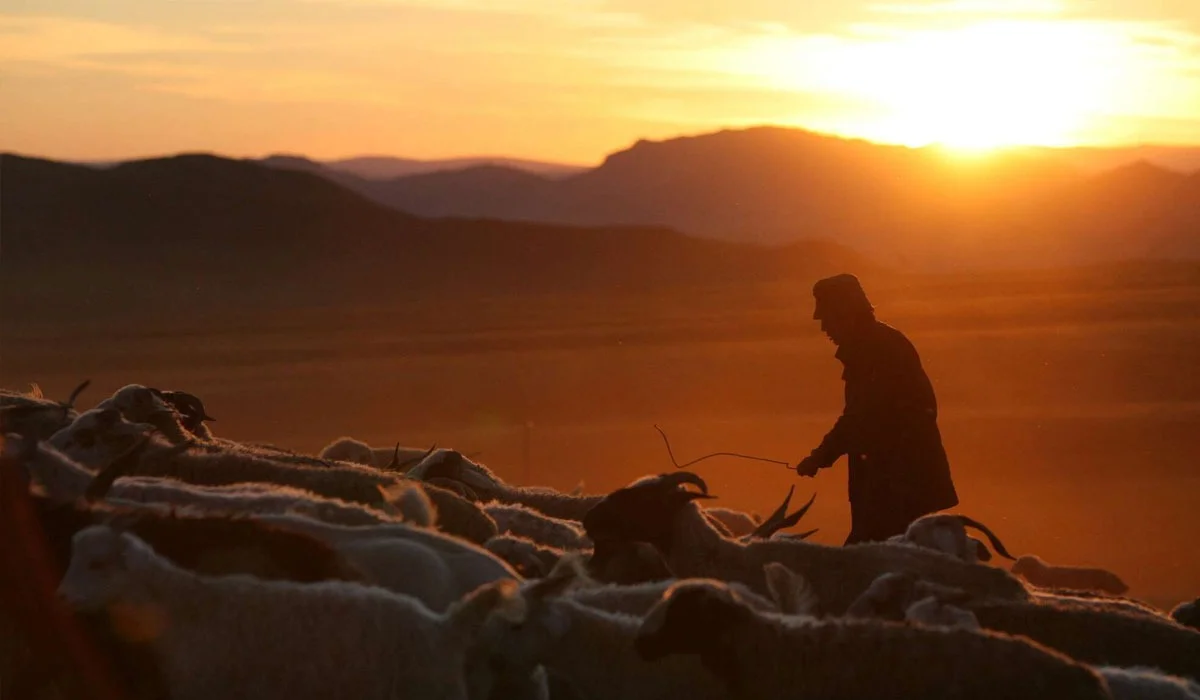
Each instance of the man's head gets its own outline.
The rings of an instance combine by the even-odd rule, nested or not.
[[[820,322],[822,331],[836,344],[840,345],[851,332],[862,323],[874,320],[874,311],[857,277],[851,274],[841,274],[819,280],[813,287],[813,293],[815,300],[813,319]]]

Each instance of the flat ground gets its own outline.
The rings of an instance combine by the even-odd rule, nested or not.
[[[666,429],[681,462],[714,451],[742,452],[795,462],[813,447],[841,410],[840,370],[830,345],[812,323],[807,281],[792,289],[717,290],[676,299],[512,299],[348,309],[317,309],[266,318],[247,312],[236,318],[182,318],[173,322],[23,326],[6,330],[0,350],[0,385],[17,388],[36,380],[48,394],[62,396],[83,377],[95,380],[84,408],[126,382],[185,389],[203,396],[220,434],[314,451],[341,434],[377,443],[451,446],[473,453],[510,481],[603,491],[672,467],[654,424]],[[940,396],[942,429],[965,512],[989,524],[1014,553],[1035,553],[1052,562],[1109,567],[1128,581],[1135,594],[1164,606],[1200,595],[1200,562],[1193,555],[1200,522],[1196,498],[1200,484],[1200,373],[1194,370],[1200,331],[1200,285],[1178,279],[1138,281],[1097,275],[1032,275],[878,281],[870,288],[882,319],[905,331],[917,346]],[[802,528],[819,527],[816,542],[840,543],[848,530],[844,461],[814,480],[800,480],[778,465],[721,458],[695,466],[724,505],[767,513],[798,480],[797,503],[819,494]]]

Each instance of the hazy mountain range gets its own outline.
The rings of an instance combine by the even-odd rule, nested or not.
[[[923,268],[965,265],[1056,265],[1151,257],[1192,257],[1200,255],[1200,174],[1185,174],[1143,161],[1127,162],[1113,169],[1100,168],[1102,161],[1121,162],[1118,151],[1027,149],[982,158],[958,157],[933,148],[914,149],[832,137],[794,129],[765,127],[638,143],[609,156],[599,167],[554,179],[510,167],[480,166],[383,179],[366,179],[310,161],[270,159],[270,165],[316,172],[391,208],[427,217],[476,217],[575,225],[656,225],[719,240],[770,243],[825,239],[898,264]],[[1130,158],[1144,152],[1134,149],[1123,151]]]
[[[8,154],[0,156],[0,205],[4,268],[0,289],[9,318],[28,312],[103,315],[137,308],[158,310],[357,303],[390,299],[508,294],[637,293],[782,283],[806,285],[819,274],[877,266],[904,271],[1055,267],[1123,260],[1200,260],[1200,178],[1139,161],[1094,174],[1056,152],[1025,151],[979,160],[952,158],[937,150],[900,148],[777,128],[757,128],[635,144],[592,169],[554,178],[511,167],[487,165],[388,178],[367,178],[306,159],[276,157],[264,162],[195,154],[143,160],[97,168]]]
[[[0,155],[0,210],[4,219],[0,294],[7,319],[53,315],[72,318],[133,316],[148,311],[167,313],[377,303],[399,300],[470,298],[518,294],[644,294],[798,279],[805,285],[817,275],[869,267],[858,255],[834,244],[803,243],[776,250],[692,237],[660,227],[590,228],[483,220],[429,220],[387,208],[320,176],[207,155],[188,155],[132,162],[101,169],[8,154]]]

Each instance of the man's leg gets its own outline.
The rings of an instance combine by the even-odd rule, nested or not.
[[[852,502],[852,527],[844,545],[866,542],[882,542],[893,536],[903,534],[912,520],[920,516],[910,516],[901,509],[893,509],[875,507],[871,508],[856,508]]]

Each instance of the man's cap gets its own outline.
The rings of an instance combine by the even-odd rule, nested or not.
[[[847,272],[817,281],[814,285],[813,292],[816,302],[815,318],[819,318],[826,311],[833,311],[845,313],[872,313],[874,309],[870,302],[857,277]]]

